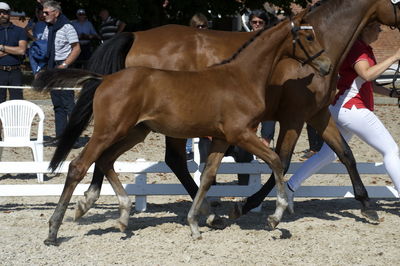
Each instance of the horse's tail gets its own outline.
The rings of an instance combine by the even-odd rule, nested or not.
[[[50,163],[49,168],[54,172],[58,167],[67,157],[76,141],[88,125],[92,117],[93,107],[92,107],[95,91],[102,81],[102,76],[98,74],[83,70],[69,69],[55,69],[53,70],[48,70],[39,74],[38,78],[33,83],[33,88],[40,91],[47,90],[52,87],[69,87],[82,86],[79,98],[72,112],[67,125],[61,136],[59,137],[57,147]]]
[[[125,60],[128,53],[134,41],[134,33],[123,32],[116,35],[111,39],[106,41],[101,45],[97,48],[90,58],[87,64],[87,69],[93,72],[101,74],[110,74],[118,71],[125,68]]]

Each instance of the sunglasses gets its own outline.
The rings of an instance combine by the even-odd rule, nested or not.
[[[0,10],[0,14],[9,15],[10,13],[10,11],[8,10]]]
[[[262,20],[253,20],[252,19],[251,24],[255,25],[258,24],[263,25],[265,22]]]
[[[196,27],[199,29],[205,29],[209,26],[202,24],[204,25],[197,25]]]
[[[49,12],[54,12],[57,10],[53,10],[49,11],[43,11],[43,15],[47,16],[51,13]]]

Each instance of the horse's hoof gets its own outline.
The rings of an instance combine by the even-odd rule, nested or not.
[[[272,230],[276,228],[280,221],[275,217],[273,215],[269,215],[271,216],[268,216],[267,220],[267,224],[268,228]]]
[[[57,239],[53,239],[47,238],[44,242],[45,245],[48,246],[57,246],[59,245],[56,240]]]
[[[125,232],[126,229],[128,225],[120,221],[118,221],[118,227],[120,231],[121,232]]]
[[[239,204],[237,202],[231,210],[229,214],[229,219],[237,219],[242,216],[242,206]]]
[[[223,229],[227,226],[226,225],[225,219],[215,214],[210,214],[212,215],[209,215],[206,221],[207,225],[215,229]]]
[[[379,222],[379,217],[376,211],[375,210],[367,209],[362,209],[361,212],[362,215],[368,219],[375,222]]]

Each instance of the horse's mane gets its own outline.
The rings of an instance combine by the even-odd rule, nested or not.
[[[213,65],[211,66],[214,66],[226,64],[232,61],[247,47],[259,37],[264,31],[268,30],[282,22],[283,20],[275,23],[269,27],[263,29],[258,31],[258,32],[241,46],[231,57]]]

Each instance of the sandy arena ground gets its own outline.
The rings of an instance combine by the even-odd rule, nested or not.
[[[119,215],[117,198],[112,196],[102,196],[94,208],[77,222],[73,221],[74,205],[79,197],[73,197],[58,235],[60,243],[58,247],[44,245],[43,241],[47,236],[49,219],[55,208],[59,197],[0,197],[0,265],[210,265],[398,265],[400,258],[400,202],[396,200],[379,199],[373,201],[381,218],[381,223],[371,223],[361,216],[358,203],[353,199],[336,198],[332,199],[296,199],[296,215],[285,214],[282,222],[275,231],[268,231],[265,227],[267,216],[273,212],[275,205],[274,198],[264,200],[262,213],[251,213],[235,221],[230,221],[224,230],[211,229],[205,225],[204,218],[200,222],[200,228],[204,239],[194,242],[190,236],[190,230],[186,222],[186,216],[191,204],[189,196],[149,197],[148,211],[140,214],[132,209],[129,226],[126,233],[119,232],[115,227]],[[164,160],[164,137],[158,134],[151,133],[143,144],[139,145],[120,158],[121,162],[141,158],[152,161]],[[392,134],[398,144],[400,142],[400,109],[395,106],[376,106],[376,112]],[[350,144],[358,162],[379,162],[383,159],[379,154],[355,137]],[[347,175],[315,175],[307,181],[306,185],[351,185]],[[36,175],[0,175],[0,184],[36,184]],[[31,160],[31,155],[27,149],[4,149],[3,160],[14,161]],[[42,105],[46,115],[45,136],[54,136],[54,117],[51,105]],[[362,176],[365,185],[386,185],[391,184],[389,176]],[[221,205],[215,208],[216,213],[226,217],[237,198],[223,198]],[[167,174],[158,174],[149,177],[149,183],[178,183],[175,176]],[[295,162],[302,155],[301,151],[308,147],[304,129],[293,158]],[[64,176],[45,176],[45,183],[64,183]],[[55,148],[45,147],[45,161],[50,159]],[[121,175],[122,183],[132,182],[132,176]],[[222,176],[218,181],[235,181],[236,177]],[[73,159],[81,149],[74,149],[68,159]],[[87,176],[82,183],[87,183],[91,181]],[[90,129],[84,133],[90,137]]]

